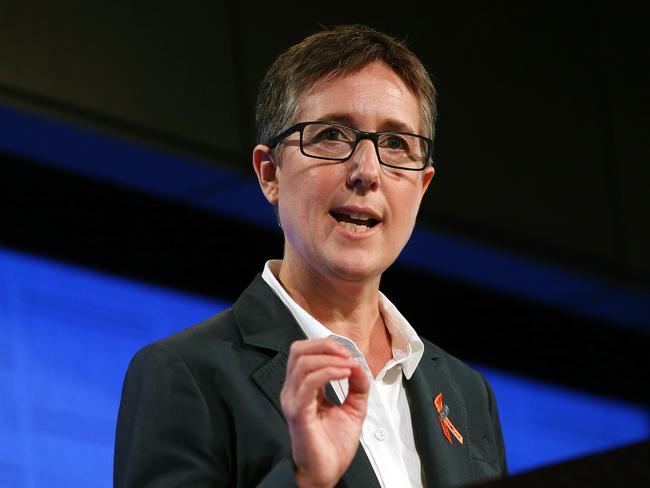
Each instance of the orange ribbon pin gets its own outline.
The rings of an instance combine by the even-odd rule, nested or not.
[[[439,393],[434,400],[434,404],[437,410],[439,419],[443,433],[451,445],[453,445],[450,433],[451,432],[461,445],[463,442],[463,437],[454,426],[449,418],[449,409],[447,405],[443,403],[442,393]]]

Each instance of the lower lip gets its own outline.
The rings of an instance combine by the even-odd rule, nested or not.
[[[358,232],[348,230],[342,225],[330,214],[329,215],[334,223],[336,231],[338,232],[347,238],[352,239],[362,239],[367,238],[375,234],[380,229],[378,229],[383,223],[379,222],[372,227],[368,227],[367,230],[362,231]]]

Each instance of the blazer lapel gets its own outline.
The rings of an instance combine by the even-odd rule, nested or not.
[[[441,363],[438,355],[433,348],[427,347],[419,365],[410,379],[406,383],[406,387],[415,439],[425,477],[425,485],[430,487],[459,485],[471,475],[471,459],[467,442],[467,419],[464,401],[456,384],[451,380],[450,376]],[[464,444],[460,444],[455,437],[451,436],[453,442],[451,445],[443,432],[434,403],[434,397],[442,392],[444,402],[449,408],[449,418],[464,437]]]
[[[243,341],[247,344],[274,352],[272,358],[253,373],[252,378],[278,411],[283,416],[279,399],[285,376],[289,348],[292,342],[306,339],[306,336],[289,311],[262,278],[258,275],[235,303],[232,309],[242,334]],[[346,487],[379,488],[379,484],[363,447],[359,443],[359,448],[350,466],[337,486]],[[332,387],[327,384],[326,395],[330,401],[340,404]]]

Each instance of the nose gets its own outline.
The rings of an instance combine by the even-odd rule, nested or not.
[[[379,185],[380,165],[373,141],[369,140],[360,140],[349,160],[350,166],[348,173],[346,182],[349,187],[363,193],[377,189]]]

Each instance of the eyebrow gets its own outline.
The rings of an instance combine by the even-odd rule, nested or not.
[[[417,131],[407,124],[396,119],[390,118],[386,119],[383,119],[380,125],[380,131],[392,131],[413,133],[417,134]],[[332,113],[321,116],[316,121],[327,122],[336,122],[356,128],[354,124],[354,117],[349,114],[343,113]]]

